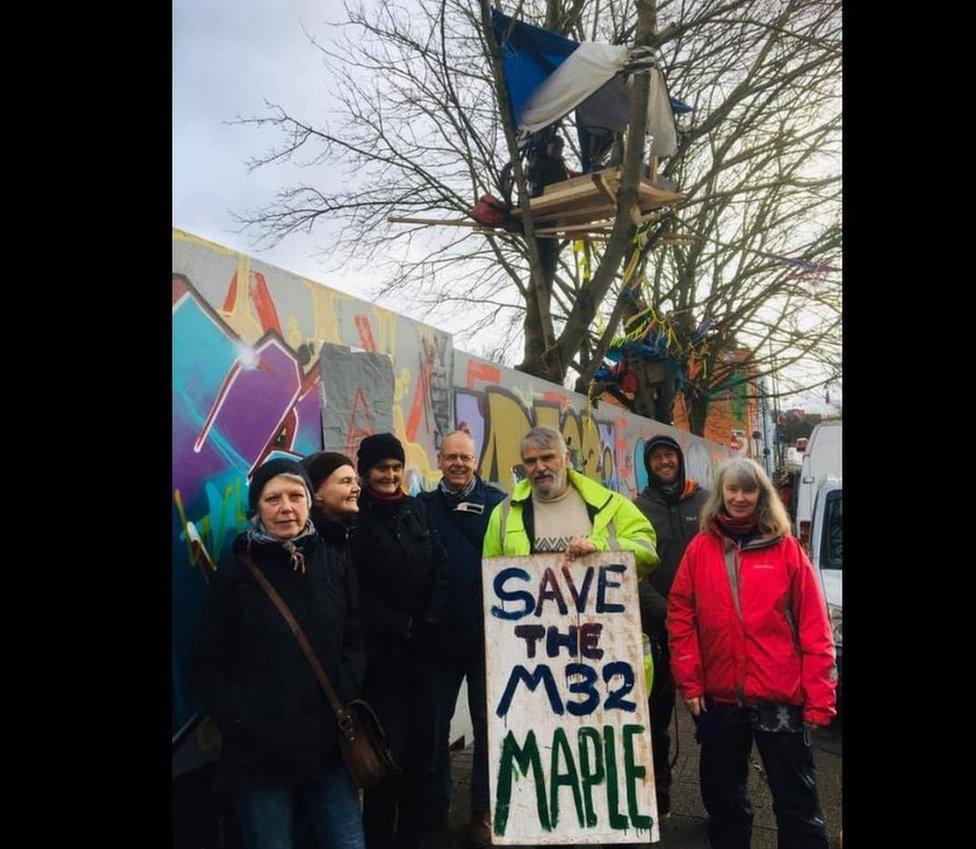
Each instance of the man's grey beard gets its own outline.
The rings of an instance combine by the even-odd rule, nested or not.
[[[564,466],[561,471],[553,474],[553,479],[547,488],[547,492],[542,492],[541,487],[533,481],[533,488],[535,496],[543,501],[549,501],[557,499],[565,493],[568,483],[568,472],[566,467]]]

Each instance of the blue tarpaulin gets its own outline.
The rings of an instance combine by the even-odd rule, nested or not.
[[[513,120],[517,127],[520,123],[522,107],[536,88],[579,47],[579,43],[538,27],[511,19],[493,8],[492,17],[495,34],[500,46]]]
[[[514,20],[492,8],[492,21],[496,37],[500,45],[513,121],[516,126],[521,125],[523,109],[529,99],[542,83],[580,47],[580,43],[537,26]],[[690,112],[691,108],[679,100],[669,97],[670,106],[678,115]],[[610,73],[608,80],[614,76]]]

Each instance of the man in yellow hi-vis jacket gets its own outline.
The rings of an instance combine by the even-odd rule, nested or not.
[[[518,483],[509,498],[497,505],[491,514],[483,544],[483,557],[514,556],[564,551],[569,560],[597,551],[624,550],[634,552],[638,578],[648,575],[660,562],[655,548],[656,534],[646,517],[627,498],[576,472],[571,467],[568,449],[561,433],[548,427],[535,427],[523,437],[520,447],[526,478]]]
[[[526,477],[516,485],[510,496],[493,508],[484,537],[482,557],[517,556],[564,551],[567,559],[572,560],[590,553],[621,550],[634,552],[638,579],[650,574],[659,563],[655,531],[646,517],[630,500],[572,470],[566,442],[558,431],[545,427],[537,427],[530,430],[521,441],[520,450]],[[649,693],[652,683],[653,670],[649,641],[644,635],[645,681]]]

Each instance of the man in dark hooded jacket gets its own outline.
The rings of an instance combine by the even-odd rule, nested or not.
[[[652,743],[658,811],[660,817],[670,814],[670,788],[671,780],[669,727],[674,710],[675,686],[671,673],[666,624],[667,598],[686,547],[698,531],[699,515],[709,495],[696,481],[687,478],[682,448],[674,438],[662,434],[649,439],[644,450],[644,462],[648,475],[649,485],[635,498],[634,503],[650,521],[657,534],[657,548],[661,563],[657,569],[639,583],[642,627],[651,639],[654,658],[654,678],[649,702],[652,728]]]

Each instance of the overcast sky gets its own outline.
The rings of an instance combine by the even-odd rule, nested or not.
[[[317,245],[306,237],[294,236],[273,250],[256,250],[252,237],[240,233],[232,215],[265,206],[296,171],[276,165],[249,173],[244,162],[268,149],[277,139],[274,131],[226,124],[239,116],[263,115],[267,98],[301,114],[321,114],[328,106],[328,87],[319,52],[310,44],[302,26],[321,36],[325,20],[337,18],[340,5],[334,0],[173,0],[173,226],[349,292],[364,294],[365,286],[352,279],[337,281],[323,280],[322,263],[314,258]]]
[[[227,124],[239,116],[264,115],[265,99],[279,103],[295,114],[320,117],[329,107],[329,83],[319,51],[310,44],[304,28],[321,39],[329,34],[325,22],[338,20],[342,13],[340,0],[173,0],[173,226],[343,291],[367,298],[376,281],[367,272],[326,271],[326,262],[316,254],[326,235],[322,230],[312,237],[296,233],[274,249],[258,250],[251,236],[239,233],[232,214],[255,210],[270,203],[276,191],[299,176],[308,180],[309,172],[277,165],[249,173],[244,162],[261,154],[277,142],[277,132]],[[801,403],[811,412],[823,412],[823,388],[806,395]],[[840,400],[840,392],[832,387],[831,398]]]

